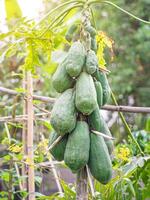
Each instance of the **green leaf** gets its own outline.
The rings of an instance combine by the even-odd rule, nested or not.
[[[124,182],[125,180],[127,184],[128,184],[129,188],[133,195],[134,197],[136,195],[135,192],[132,181],[128,178],[123,178]]]
[[[7,37],[13,34],[15,32],[11,31],[6,33],[1,33],[0,36],[0,40],[2,40]]]
[[[4,181],[9,182],[9,175],[10,177],[9,172],[4,171],[2,172],[1,173],[1,179]]]
[[[20,87],[19,88],[15,88],[15,91],[19,93],[25,93],[26,91],[24,88]]]
[[[51,126],[50,122],[45,120],[46,121],[42,121],[42,123],[48,130],[52,130],[52,126]]]
[[[19,5],[17,0],[5,0],[6,15],[7,20],[10,20],[14,18],[21,18],[22,17],[22,13]]]

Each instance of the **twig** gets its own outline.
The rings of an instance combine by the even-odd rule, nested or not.
[[[23,190],[23,185],[22,185],[19,171],[19,168],[16,161],[14,164],[16,171],[18,179],[20,190]],[[11,143],[11,137],[8,127],[7,123],[4,124],[6,131],[9,142],[10,145]],[[12,155],[13,157],[10,161],[10,165],[12,168],[13,164],[13,159],[15,158],[13,154]]]
[[[46,161],[48,162],[44,162],[35,164],[35,166],[40,168],[41,167],[46,167],[50,165],[50,167],[53,162],[53,165],[65,164],[64,163],[63,161],[59,162],[61,161]]]
[[[101,109],[110,111],[114,111],[121,112],[119,111],[123,112],[136,113],[150,113],[150,107],[134,107],[128,106],[114,105],[116,106],[112,105],[106,105],[101,108]]]
[[[55,166],[51,157],[52,156],[47,156],[49,161],[51,162],[52,171],[57,185],[61,198],[63,196],[63,192],[59,179],[59,177],[56,170]],[[43,134],[42,133],[42,138],[44,141],[45,138]],[[48,152],[50,148],[47,148],[46,146],[46,152]],[[52,145],[54,146],[54,142]]]
[[[91,177],[89,170],[88,165],[86,165],[87,174],[89,183],[92,196],[93,197],[95,197],[95,194],[93,185]]]
[[[55,99],[53,98],[43,96],[33,95],[33,99],[36,100],[42,101],[45,102],[54,103],[55,101]],[[20,93],[14,90],[8,89],[9,88],[0,87],[0,92],[1,92],[12,95],[20,95],[18,94],[23,95],[25,96],[25,93]]]
[[[47,110],[38,106],[39,105],[33,104],[34,107],[45,113],[49,114],[51,113]]]
[[[60,140],[61,140],[63,136],[59,136],[51,145],[48,149],[49,152]]]
[[[91,130],[94,134],[99,135],[103,137],[111,140],[115,140],[115,138],[102,133],[94,130]]]
[[[0,122],[22,122],[27,120],[27,115],[17,115],[14,120],[12,117],[13,116],[0,117]],[[49,113],[50,114],[46,113],[38,113],[34,115],[34,119],[35,117],[37,121],[38,119],[38,117],[48,116],[51,114]]]

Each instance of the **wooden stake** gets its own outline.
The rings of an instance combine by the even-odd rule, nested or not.
[[[87,173],[86,168],[84,168],[80,170],[77,175],[76,186],[76,200],[88,200],[88,186]]]
[[[27,74],[27,148],[29,164],[28,167],[28,184],[29,200],[35,200],[35,191],[34,174],[34,161],[33,144],[33,126],[34,118],[33,120],[34,115],[33,106],[33,83],[32,76],[30,71],[28,71]]]

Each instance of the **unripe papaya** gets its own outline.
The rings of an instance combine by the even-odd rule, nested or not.
[[[95,37],[96,33],[96,29],[90,25],[86,25],[88,26],[85,26],[85,30],[88,32],[89,32],[90,35],[93,39]]]
[[[57,92],[61,93],[70,88],[73,86],[74,81],[68,74],[65,67],[66,67],[65,62],[64,60],[58,67],[52,78],[52,82],[53,86],[56,90]]]
[[[76,122],[76,115],[74,99],[75,97],[73,89],[69,89],[67,90],[61,94],[61,95],[56,101],[53,107],[51,114],[51,124],[54,129],[59,135],[63,135],[70,132],[75,128]]]
[[[68,54],[65,60],[67,73],[72,77],[76,77],[81,73],[83,66],[85,62],[86,54],[85,49],[81,42],[77,41],[76,43],[75,41],[69,50]]]
[[[98,65],[98,60],[96,55],[94,51],[93,50],[89,50],[87,53],[85,67],[87,73],[92,74],[95,72]]]
[[[91,48],[96,54],[97,52],[97,48],[98,50],[96,39],[95,38],[91,38]]]
[[[64,160],[64,154],[67,142],[68,135],[65,135],[50,151],[50,152],[56,160],[60,161]],[[49,146],[51,146],[59,136],[54,130],[50,135],[49,142]]]
[[[65,37],[67,41],[71,42],[73,35],[76,31],[78,27],[78,25],[76,24],[72,24],[74,25],[71,25],[66,33]]]
[[[99,81],[95,81],[95,85],[97,96],[97,102],[100,108],[103,104],[103,90],[100,82]]]
[[[111,178],[112,176],[112,166],[110,158],[107,147],[102,136],[97,135],[91,132],[90,137],[90,149],[89,160],[88,165],[91,173],[94,178],[103,184],[107,184]]]
[[[109,136],[112,137],[112,135],[107,125],[100,112],[98,106],[96,108],[88,118],[89,120],[90,129],[93,130],[100,132]],[[106,144],[109,152],[109,154],[111,154],[114,148],[113,141],[111,139],[105,138],[104,139]]]
[[[98,81],[100,81],[103,91],[103,105],[105,105],[108,101],[110,97],[111,92],[109,84],[107,78],[106,74],[104,72],[97,70],[96,71],[93,75]]]
[[[97,98],[96,91],[92,77],[88,73],[84,72],[82,72],[76,82],[76,90],[75,103],[76,107],[78,110],[79,111],[86,115],[88,115],[93,112],[96,107],[97,103]]]
[[[90,142],[89,129],[88,124],[84,121],[77,121],[76,127],[75,128],[71,134],[70,132],[68,139],[65,152],[64,159],[65,162],[68,167],[74,172],[76,172],[82,168],[88,163],[89,157]]]

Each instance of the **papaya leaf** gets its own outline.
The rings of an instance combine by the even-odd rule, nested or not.
[[[0,40],[2,40],[11,35],[15,32],[13,31],[9,31],[11,32],[1,33],[0,36]]]
[[[17,0],[5,0],[6,15],[6,17],[8,21],[14,18],[18,18],[22,17],[22,12],[19,5]]]

